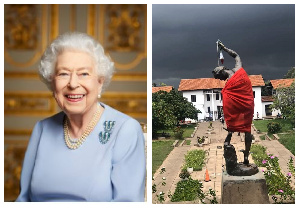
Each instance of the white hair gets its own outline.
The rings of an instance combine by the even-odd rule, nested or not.
[[[111,60],[110,57],[105,55],[103,47],[96,40],[90,36],[84,33],[73,32],[71,33],[66,33],[57,37],[47,48],[44,53],[41,59],[39,67],[39,73],[42,80],[52,92],[53,91],[52,86],[53,77],[55,70],[56,63],[58,55],[62,54],[65,50],[76,50],[88,53],[94,59],[96,64],[95,68],[99,78],[102,77],[104,78],[104,84],[103,82],[102,93],[109,84],[111,80],[112,76],[114,72],[114,64]]]

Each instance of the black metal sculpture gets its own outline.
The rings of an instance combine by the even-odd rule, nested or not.
[[[223,99],[223,109],[225,120],[226,121],[228,134],[224,143],[224,156],[226,163],[226,170],[229,175],[244,176],[248,176],[256,174],[259,170],[255,164],[249,164],[248,158],[252,141],[251,126],[254,109],[254,101],[251,83],[246,73],[242,67],[242,63],[238,54],[234,51],[225,47],[223,43],[218,40],[217,43],[218,48],[226,52],[236,60],[234,69],[229,69],[223,66],[219,66],[214,69],[212,73],[216,79],[224,80],[228,80],[222,91]],[[243,163],[238,163],[235,148],[230,142],[233,132],[245,132],[245,149],[241,151],[244,153],[244,159]],[[221,55],[221,56],[223,60],[223,55]]]

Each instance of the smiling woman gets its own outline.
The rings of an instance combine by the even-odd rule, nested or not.
[[[145,170],[144,137],[139,123],[130,117],[98,101],[103,91],[109,83],[114,70],[113,64],[105,54],[101,45],[88,35],[80,33],[69,33],[58,37],[46,50],[41,60],[39,70],[41,78],[52,92],[62,112],[38,122],[33,131],[25,156],[21,177],[21,191],[17,201],[137,201],[144,201]]]

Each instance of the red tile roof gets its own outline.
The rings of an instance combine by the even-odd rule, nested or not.
[[[182,79],[180,82],[178,90],[180,91],[195,90],[215,89],[220,89],[224,88],[226,81],[218,80],[220,79],[210,78],[199,78],[197,79]],[[262,75],[250,75],[249,78],[252,84],[252,86],[264,86],[265,84],[263,80]]]
[[[163,86],[159,87],[152,87],[152,93],[155,93],[159,91],[163,91],[170,92],[171,91],[173,87],[171,86]]]
[[[265,86],[265,85],[262,75],[248,75],[249,78],[252,84],[252,86]]]
[[[295,80],[295,78],[291,79],[284,79],[270,80],[271,83],[274,89],[276,89],[280,87],[289,87]]]
[[[273,102],[274,100],[275,99],[271,96],[261,96],[261,101],[264,102]]]
[[[182,79],[179,85],[178,91],[190,90],[209,89],[211,89],[224,88],[226,81],[222,81],[218,79],[212,78],[200,78],[198,79]]]

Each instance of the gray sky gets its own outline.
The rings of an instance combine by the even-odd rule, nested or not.
[[[295,66],[295,5],[203,5],[153,5],[152,10],[152,34],[153,82],[158,84],[162,82],[177,88],[181,79],[204,78],[214,77],[211,72],[217,65],[218,56],[216,49],[216,42],[219,38],[225,45],[225,46],[234,50],[240,55],[244,68],[248,74],[261,74],[265,80],[276,79],[282,78],[290,68]],[[229,68],[233,68],[235,63],[233,58],[229,56],[226,52],[223,52],[225,59],[223,65]]]

